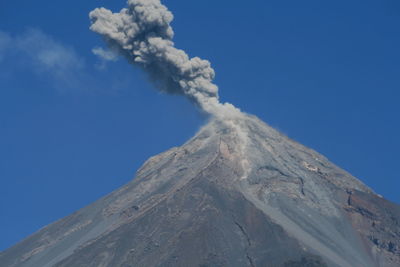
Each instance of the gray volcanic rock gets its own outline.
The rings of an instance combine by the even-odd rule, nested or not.
[[[358,180],[329,162],[325,157],[291,140],[252,116],[238,114],[224,120],[214,119],[201,129],[198,134],[181,147],[171,149],[148,160],[130,183],[90,205],[63,219],[48,226],[11,248],[0,254],[0,267],[124,266],[253,266],[339,266],[343,267],[400,266],[400,207],[380,197]]]

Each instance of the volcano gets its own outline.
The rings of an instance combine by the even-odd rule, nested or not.
[[[290,139],[253,116],[242,113],[230,118],[212,119],[188,142],[151,158],[138,170],[134,179],[126,185],[88,206],[46,227],[9,249],[0,254],[0,267],[80,267],[119,266],[124,267],[187,266],[339,266],[343,267],[400,266],[400,207],[378,195],[360,181],[330,162],[322,155]]]

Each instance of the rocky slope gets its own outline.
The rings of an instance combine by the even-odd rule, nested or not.
[[[386,266],[400,266],[400,207],[382,198],[354,177],[334,165],[321,155],[291,140],[252,116],[241,114],[224,120],[214,119],[201,129],[198,134],[181,147],[172,149],[149,159],[137,173],[135,179],[120,189],[67,217],[44,228],[20,243],[0,254],[0,267],[101,266],[272,266]]]

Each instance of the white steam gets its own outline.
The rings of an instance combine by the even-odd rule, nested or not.
[[[226,117],[236,114],[240,111],[229,103],[221,104],[218,97],[218,87],[212,82],[215,76],[215,72],[211,67],[210,62],[197,57],[191,58],[182,50],[175,48],[173,41],[174,32],[170,24],[173,19],[172,13],[158,0],[127,0],[128,7],[122,9],[118,14],[104,8],[98,8],[90,12],[91,30],[103,36],[110,49],[126,57],[129,62],[140,67],[147,72],[159,90],[167,93],[184,95],[197,104],[201,109],[210,114]]]

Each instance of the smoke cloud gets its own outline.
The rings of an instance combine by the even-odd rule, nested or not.
[[[234,106],[228,103],[223,104],[219,103],[218,88],[213,82],[215,73],[209,62],[198,57],[191,58],[182,50],[175,48],[173,40],[174,32],[170,24],[173,19],[172,13],[158,0],[128,0],[127,7],[122,9],[118,14],[104,8],[98,8],[90,12],[89,16],[92,23],[90,29],[98,34],[102,35],[111,51],[117,51],[127,59],[130,63],[140,67],[146,72],[159,90],[167,93],[184,95],[200,107],[205,112],[218,116],[225,116],[239,112]]]

